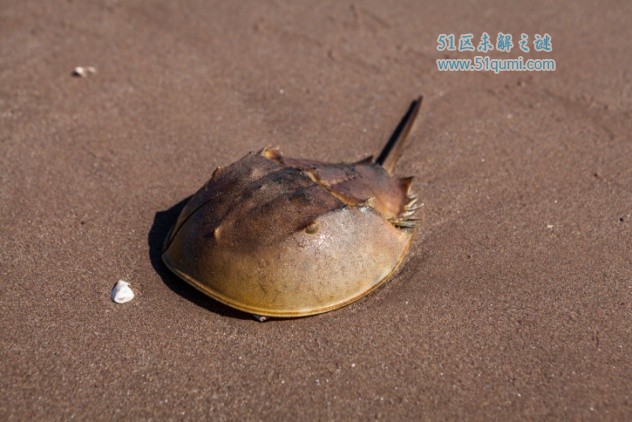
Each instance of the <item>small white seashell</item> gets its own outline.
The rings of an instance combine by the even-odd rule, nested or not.
[[[85,67],[79,66],[74,68],[73,73],[74,76],[85,78],[92,74],[96,73],[96,69],[92,66]]]
[[[115,285],[112,291],[112,300],[119,304],[125,303],[130,301],[134,298],[134,294],[130,287],[130,283],[123,280],[119,280]]]

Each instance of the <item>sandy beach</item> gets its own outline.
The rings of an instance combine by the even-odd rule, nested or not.
[[[151,2],[113,1],[4,1],[0,7],[0,379],[0,420],[214,419],[219,420],[508,420],[632,420],[632,103],[632,3],[475,1],[259,2]],[[398,176],[415,176],[413,187],[423,204],[419,229],[403,267],[383,288],[340,310],[312,317],[260,323],[197,292],[168,271],[160,259],[161,244],[187,198],[211,176],[212,171],[264,146],[280,146],[285,155],[329,161],[354,161],[379,152],[413,97],[425,96],[420,118],[396,169]],[[436,50],[439,34],[513,33],[514,50],[490,56],[555,59],[555,72],[439,72],[437,59],[471,57],[477,53]],[[519,34],[551,34],[552,52],[519,52]],[[117,280],[127,280],[136,295],[131,302],[116,305],[109,295]],[[77,65],[96,69],[82,77],[72,75]]]

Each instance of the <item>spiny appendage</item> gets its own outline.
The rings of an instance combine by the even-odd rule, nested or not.
[[[392,218],[388,220],[396,227],[404,229],[414,229],[419,219],[414,218],[415,212],[422,206],[417,204],[418,198],[416,194],[407,194],[407,203],[405,204],[403,212],[397,217]]]

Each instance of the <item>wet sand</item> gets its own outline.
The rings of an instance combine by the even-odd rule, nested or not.
[[[632,57],[630,53],[632,6],[624,1],[605,7],[586,2],[518,4],[512,7],[501,1],[460,2],[242,2],[235,4],[199,1],[178,5],[135,2],[6,2],[0,8],[0,284],[0,419],[216,418],[221,419],[507,419],[631,419],[632,263]],[[169,273],[159,259],[161,243],[184,201],[208,179],[212,171],[264,146],[279,145],[285,154],[323,160],[356,160],[379,151],[409,103],[419,93],[425,96],[421,117],[396,172],[416,176],[414,187],[423,202],[421,227],[401,272],[382,289],[343,309],[315,317],[261,323],[202,296]],[[529,53],[528,58],[555,58],[556,72],[440,73],[434,60],[444,57],[469,57],[467,53],[436,51],[438,33],[551,33],[553,53]],[[130,282],[137,297],[122,306],[110,300],[110,289],[120,278]],[[98,72],[84,79],[71,76],[74,66],[94,66]]]

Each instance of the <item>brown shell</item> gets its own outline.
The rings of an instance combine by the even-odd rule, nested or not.
[[[218,168],[208,182],[189,200],[164,243],[163,261],[174,273],[206,294],[227,305],[256,315],[282,317],[294,317],[322,313],[348,304],[362,297],[386,281],[398,267],[407,251],[414,231],[414,197],[409,194],[411,178],[394,178],[382,167],[368,159],[352,164],[331,164],[308,160],[285,158],[276,149],[265,149],[257,153],[251,153],[224,169]]]

